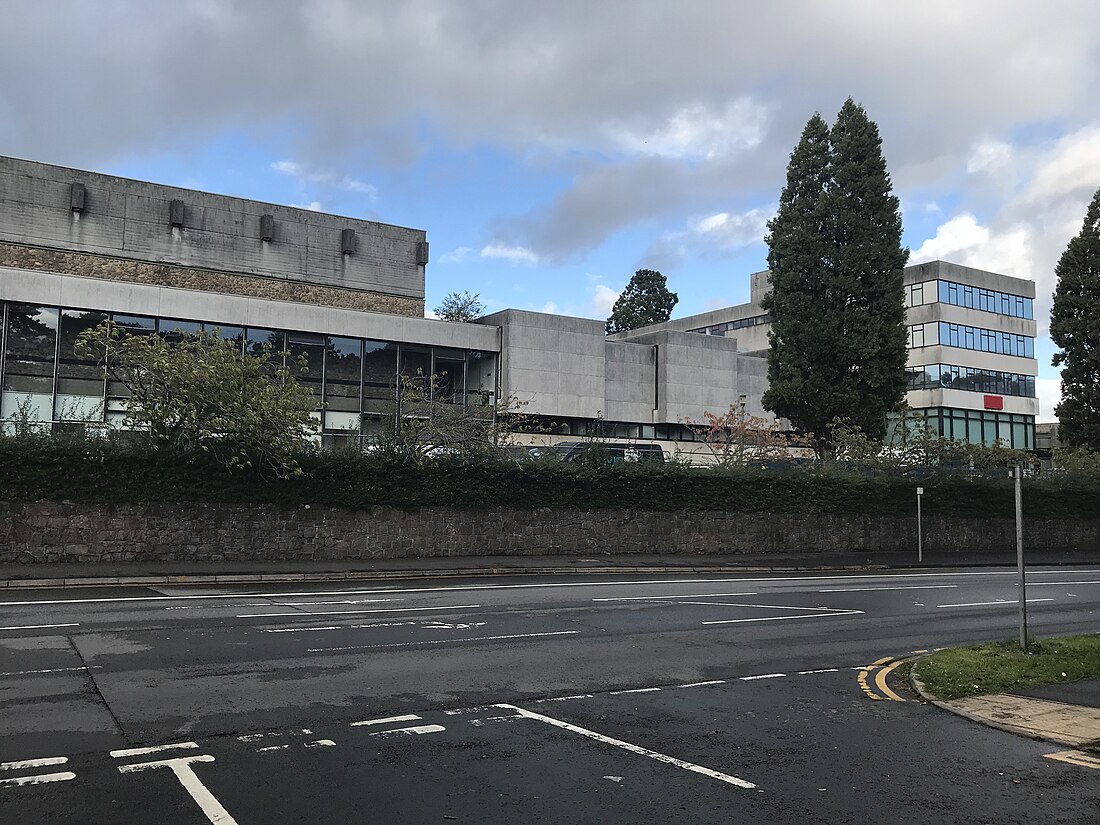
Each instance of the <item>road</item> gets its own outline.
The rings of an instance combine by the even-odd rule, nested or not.
[[[0,822],[268,825],[272,823],[443,823],[824,822],[1095,823],[1100,821],[1100,772],[1044,757],[1060,749],[980,726],[914,700],[893,668],[915,652],[1016,634],[1016,575],[1010,570],[932,570],[923,572],[635,577],[519,577],[379,583],[76,589],[14,593],[0,602]],[[1100,631],[1100,569],[1029,570],[1029,619],[1034,636]]]

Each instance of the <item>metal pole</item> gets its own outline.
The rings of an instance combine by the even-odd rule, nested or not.
[[[921,500],[924,488],[917,488],[917,518],[918,540],[918,562],[923,563],[923,548],[922,525]]]
[[[1022,467],[1018,464],[1013,471],[1015,494],[1016,531],[1016,542],[1019,583],[1020,647],[1026,651],[1027,647],[1027,625],[1025,572],[1023,550],[1022,507],[1021,481],[1022,473]]]

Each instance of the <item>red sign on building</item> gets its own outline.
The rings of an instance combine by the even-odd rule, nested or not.
[[[1003,410],[1003,397],[992,395],[984,395],[984,408],[990,410]]]

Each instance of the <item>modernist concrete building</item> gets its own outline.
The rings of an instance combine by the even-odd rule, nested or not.
[[[1017,448],[1032,450],[1035,446],[1035,419],[1039,412],[1035,380],[1039,369],[1035,357],[1034,282],[941,261],[906,266],[904,276],[909,342],[907,401],[911,407],[922,412],[938,434],[954,439],[989,444],[999,441]],[[689,332],[714,337],[735,336],[744,354],[766,356],[770,319],[759,303],[769,289],[767,271],[751,275],[750,302],[613,336],[615,340],[630,341],[657,331]]]
[[[469,323],[450,323],[423,318],[428,245],[423,231],[0,157],[0,419],[25,414],[40,425],[77,428],[92,420],[118,426],[124,417],[124,389],[106,380],[101,369],[73,352],[77,335],[108,317],[135,334],[170,334],[215,327],[250,351],[268,344],[308,358],[309,371],[300,378],[315,391],[325,440],[374,437],[397,409],[399,376],[441,375],[439,393],[450,403],[485,406],[502,397],[516,397],[556,441],[599,430],[616,438],[664,440],[670,448],[692,449],[693,433],[681,423],[747,398],[746,408],[757,413],[766,378],[765,362],[739,353],[733,338],[709,338],[657,329],[625,342],[606,340],[602,322],[512,310]]]

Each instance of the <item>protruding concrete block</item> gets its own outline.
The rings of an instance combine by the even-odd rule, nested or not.
[[[341,234],[341,249],[342,253],[347,255],[354,254],[357,248],[357,240],[355,230],[346,227]]]
[[[260,219],[260,238],[264,241],[270,241],[274,240],[275,226],[274,216],[271,214],[263,214]]]
[[[182,228],[184,223],[185,206],[182,200],[175,199],[170,201],[169,212],[169,225],[175,228]]]
[[[416,263],[419,265],[426,265],[429,261],[429,243],[426,241],[416,243]]]
[[[76,213],[83,213],[85,209],[86,197],[86,188],[84,184],[80,182],[75,182],[71,184],[70,205],[71,210]]]

